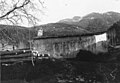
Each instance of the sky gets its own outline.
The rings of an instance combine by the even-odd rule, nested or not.
[[[44,15],[41,16],[41,22],[39,23],[43,24],[55,22],[57,22],[62,19],[69,18],[71,18],[75,16],[80,16],[82,17],[90,13],[95,12],[102,13],[110,11],[119,12],[120,14],[120,0],[44,0],[44,5],[46,8],[44,10]]]

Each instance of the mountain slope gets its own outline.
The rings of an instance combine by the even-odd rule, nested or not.
[[[59,21],[60,23],[64,23],[68,24],[75,25],[79,26],[91,32],[98,32],[107,30],[109,27],[119,20],[120,20],[120,13],[114,12],[108,12],[104,13],[103,14],[101,13],[91,13],[83,17],[82,18],[81,20],[76,22],[64,21]]]
[[[68,19],[70,18],[61,20],[58,22],[60,23],[73,24],[79,22],[82,18],[79,16],[75,16],[71,19]]]

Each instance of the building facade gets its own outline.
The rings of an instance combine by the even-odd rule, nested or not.
[[[51,36],[53,37],[47,36],[45,37],[44,35],[40,37],[34,39],[33,42],[33,46],[34,50],[38,51],[39,54],[48,54],[52,57],[59,58],[68,58],[77,57],[74,54],[74,52],[77,52],[82,49],[83,50],[91,51],[91,52],[96,54],[101,53],[105,53],[109,51],[109,46],[113,46],[112,47],[120,45],[120,22],[116,23],[118,24],[115,24],[112,26],[106,31],[98,33],[84,35],[74,36],[72,35],[71,37],[70,35],[66,36],[56,36],[58,37]]]
[[[92,36],[88,36],[72,37],[62,37],[58,38],[60,37],[56,38],[39,38],[34,40],[33,43],[34,50],[38,51],[39,54],[48,54],[52,57],[59,58],[72,58],[76,56],[74,55],[70,55],[73,54],[75,52],[76,52],[82,49],[83,50],[87,50],[92,52],[96,54],[100,52],[106,52],[108,51],[104,44],[102,44],[106,42],[97,42],[96,44],[96,40],[94,35]]]
[[[118,23],[112,24],[114,25],[110,27],[107,32],[107,36],[109,41],[109,45],[113,47],[116,46],[120,45],[120,21],[116,22]]]

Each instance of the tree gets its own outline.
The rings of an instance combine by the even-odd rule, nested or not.
[[[2,46],[1,48],[0,46],[0,50],[2,48],[3,51],[5,49],[3,48],[9,44],[3,39],[2,40],[1,38],[0,43]]]
[[[44,1],[38,0],[0,0],[0,23],[5,23],[15,25],[20,25],[21,23],[25,24],[26,23],[30,25],[34,25],[38,23],[40,20],[41,19],[37,18],[39,13],[43,14],[45,13],[41,10],[44,8],[45,8],[43,2],[44,4]]]

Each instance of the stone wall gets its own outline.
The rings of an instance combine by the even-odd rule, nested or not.
[[[95,53],[96,52],[96,48],[95,41],[96,43],[95,36],[84,36],[82,37],[73,37],[59,38],[43,39],[34,40],[33,47],[34,45],[34,50],[36,50],[40,53],[38,54],[49,54],[52,56],[50,57],[60,58],[64,57],[66,58],[75,57],[75,55],[70,56],[66,56],[69,55],[75,52],[75,51],[79,51],[81,49],[87,50],[91,51]]]

